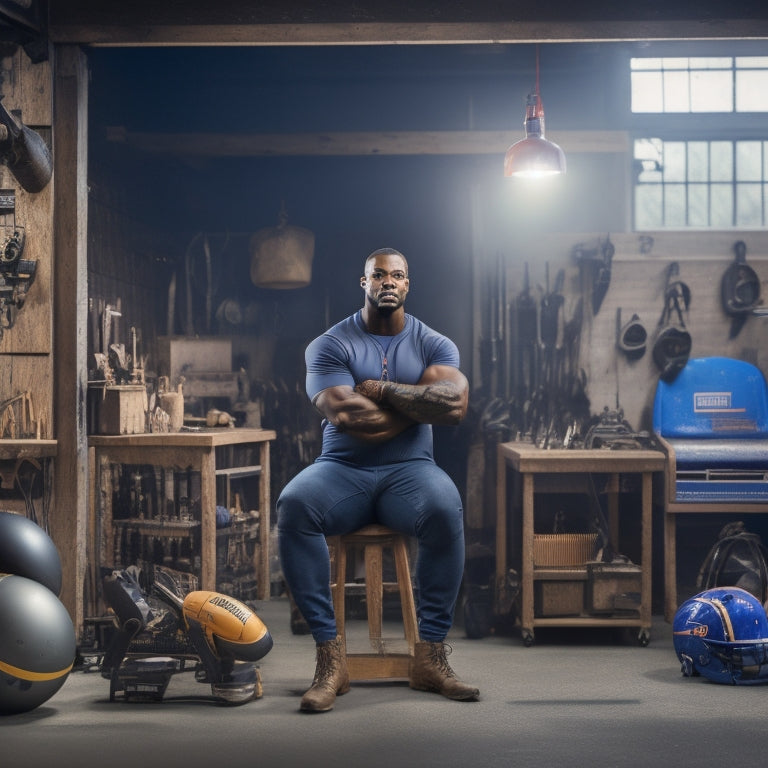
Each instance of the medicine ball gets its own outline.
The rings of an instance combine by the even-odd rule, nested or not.
[[[56,595],[60,594],[62,583],[62,569],[59,553],[53,541],[43,529],[31,520],[21,515],[8,512],[0,512],[0,573],[23,576],[38,582],[48,588]]]
[[[76,638],[73,624],[65,607],[53,592],[36,581],[17,575],[2,575],[0,579],[0,715],[16,714],[32,710],[53,696],[63,685],[74,663],[76,652]]]

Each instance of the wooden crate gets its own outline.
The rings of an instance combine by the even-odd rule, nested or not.
[[[143,385],[120,385],[122,386],[107,387],[104,391],[104,395],[98,406],[98,434],[107,435],[140,434],[145,432],[145,416],[147,408],[147,399],[146,390]]]
[[[534,615],[541,618],[559,616],[578,616],[584,612],[585,598],[585,589],[587,577],[586,567],[554,569],[547,569],[546,573],[538,572],[534,584]]]
[[[613,613],[619,610],[639,610],[641,589],[641,566],[631,563],[617,563],[589,562],[586,566],[587,573],[586,596],[586,608],[589,613]]]

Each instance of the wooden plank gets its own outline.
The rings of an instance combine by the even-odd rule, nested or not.
[[[143,433],[128,435],[116,435],[112,436],[98,435],[91,435],[88,439],[91,446],[101,447],[122,448],[140,447],[170,449],[175,448],[208,448],[249,443],[256,443],[276,439],[276,432],[272,430],[253,428],[224,428],[207,431],[193,432],[159,433]]]
[[[5,330],[0,341],[0,354],[49,354],[52,346],[51,309],[51,275],[53,183],[49,184],[38,193],[28,193],[22,188],[4,163],[0,168],[0,188],[13,189],[15,194],[15,214],[0,216],[0,248],[13,233],[15,228],[23,228],[25,242],[22,258],[36,262],[35,278],[26,297],[23,307],[19,310],[13,327]],[[51,98],[51,69],[49,61],[33,65],[20,48],[14,55],[3,60],[0,65],[5,72],[13,72],[12,76],[2,78],[3,106],[9,111],[20,110],[23,124],[37,127],[40,134],[50,142]],[[49,376],[36,385],[34,378],[24,387],[32,391],[35,405],[50,412],[50,395]],[[0,400],[7,390],[0,387]]]
[[[57,441],[53,440],[11,439],[0,440],[0,460],[7,460],[27,458],[42,458],[55,457],[57,452]]]
[[[250,465],[248,466],[222,468],[216,470],[216,476],[225,476],[231,479],[239,479],[254,476],[261,473],[261,465]]]
[[[88,453],[86,428],[87,350],[87,70],[84,53],[76,47],[62,47],[56,50],[53,91],[55,100],[53,131],[56,137],[56,151],[54,155],[54,254],[53,275],[58,297],[53,310],[56,333],[56,353],[53,365],[55,384],[53,397],[54,433],[59,445],[55,474],[55,498],[51,523],[51,535],[59,550],[64,576],[61,599],[68,609],[79,634],[83,625],[84,592],[86,563],[88,491]]]
[[[393,654],[389,653],[385,655],[371,654],[347,654],[347,665],[350,679],[355,681],[381,679],[409,679],[410,667],[412,657],[408,654]]]
[[[131,132],[121,127],[110,127],[106,137],[112,143],[123,143],[146,152],[168,155],[198,157],[319,156],[450,155],[503,154],[512,143],[524,137],[523,129],[514,131],[428,131],[348,132],[273,134],[173,133]],[[626,131],[584,131],[561,131],[547,136],[560,145],[566,153],[628,153],[631,145]]]
[[[582,616],[574,617],[553,617],[549,618],[541,617],[536,618],[535,623],[537,627],[643,627],[649,626],[643,619],[628,615],[626,616],[604,616],[586,617]]]
[[[666,458],[662,452],[649,450],[607,450],[567,449],[543,450],[531,443],[519,442],[511,442],[499,444],[499,451],[506,455],[512,466],[520,473],[555,473],[608,472],[613,473],[659,471],[665,468]]]
[[[52,13],[48,36],[54,43],[102,46],[249,45],[482,44],[553,42],[756,38],[768,36],[768,19],[725,19],[721,10],[709,19],[683,20],[634,19],[630,20],[516,21],[476,21],[454,22],[429,21],[412,23],[370,22],[279,23],[279,18],[272,23],[186,23],[175,19],[165,23],[146,23],[140,11],[135,11],[131,3],[132,16],[102,21]]]
[[[259,535],[260,542],[259,547],[259,558],[258,571],[259,599],[267,600],[271,597],[270,548],[271,520],[271,491],[270,442],[266,439],[261,442],[259,452],[259,459],[262,470],[259,495],[259,512],[260,516]]]

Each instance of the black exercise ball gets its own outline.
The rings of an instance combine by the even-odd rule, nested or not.
[[[52,591],[35,580],[15,575],[2,575],[0,579],[0,716],[30,711],[46,701],[61,688],[70,672],[76,656],[76,638],[73,623],[64,605]]]
[[[31,520],[23,516],[8,512],[0,511],[0,573],[12,574],[26,577],[42,584],[58,596],[62,585],[62,570],[60,557],[54,542],[43,529]]]

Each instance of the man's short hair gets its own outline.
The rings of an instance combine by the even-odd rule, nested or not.
[[[406,266],[406,275],[408,271],[408,263],[406,257],[399,251],[393,248],[385,247],[376,250],[369,254],[365,261],[366,267],[369,262],[377,257],[377,256],[386,255],[398,256],[403,259]]]

